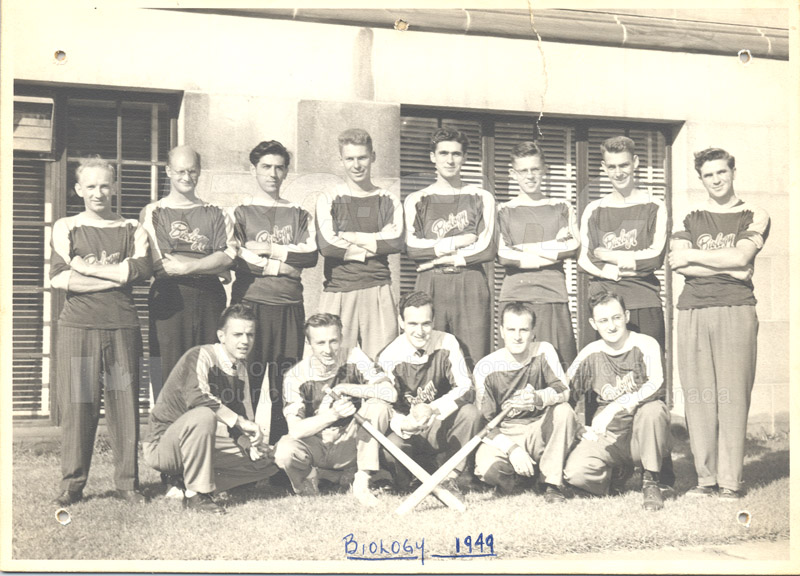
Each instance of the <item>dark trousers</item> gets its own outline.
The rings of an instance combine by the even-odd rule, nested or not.
[[[150,361],[150,378],[153,391],[153,401],[157,400],[158,395],[172,370],[184,353],[194,346],[218,342],[216,335],[219,319],[225,307],[226,295],[219,279],[209,276],[193,283],[181,283],[167,279],[159,279],[152,284],[149,295],[150,328],[149,335]]]
[[[62,477],[60,489],[75,492],[82,491],[86,484],[91,463],[97,427],[99,421],[102,395],[114,461],[114,480],[116,489],[133,490],[138,480],[137,448],[138,436],[138,391],[142,342],[139,328],[89,329],[59,326],[57,344],[58,382],[58,399],[60,403],[62,435],[61,458]]]
[[[285,373],[303,357],[305,313],[303,303],[284,305],[271,305],[245,300],[243,302],[253,308],[257,318],[257,327],[253,347],[248,360],[250,387],[251,391],[260,391],[265,376],[269,376],[269,389],[272,405],[270,436],[269,442],[274,445],[284,435],[288,432],[288,426],[283,413],[283,381]],[[253,405],[258,406],[258,399],[254,398]]]
[[[487,279],[482,266],[478,265],[471,268],[465,268],[455,274],[443,273],[440,268],[422,272],[417,277],[415,289],[428,293],[432,297],[435,314],[433,322],[434,329],[453,334],[461,343],[468,366],[471,370],[477,361],[489,354],[492,330],[491,319],[490,297]]]

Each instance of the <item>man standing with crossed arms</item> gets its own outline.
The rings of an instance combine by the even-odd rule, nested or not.
[[[758,322],[751,278],[755,259],[769,233],[770,218],[763,209],[753,206],[737,197],[734,190],[735,158],[723,149],[711,148],[695,154],[695,168],[708,194],[707,202],[691,211],[674,234],[669,259],[674,271],[687,277],[684,289],[678,301],[678,351],[680,379],[685,395],[685,409],[691,447],[699,484],[686,494],[692,496],[712,496],[718,487],[719,498],[736,500],[743,494],[743,459],[750,399],[755,376]]]
[[[431,139],[430,159],[436,170],[436,182],[424,189],[410,194],[405,201],[407,255],[419,264],[415,290],[426,292],[431,296],[436,314],[433,327],[437,330],[453,334],[464,346],[469,367],[489,353],[491,336],[490,291],[483,264],[495,258],[495,202],[491,193],[476,186],[462,183],[461,170],[466,158],[469,140],[465,134],[450,127],[442,127],[434,132]]]
[[[656,339],[663,354],[665,343],[665,326],[660,297],[660,284],[654,272],[662,266],[666,248],[667,230],[667,212],[665,203],[648,192],[637,187],[635,174],[639,164],[633,139],[623,136],[608,138],[601,144],[602,166],[613,188],[609,194],[590,203],[583,212],[580,229],[581,244],[578,262],[581,269],[589,274],[589,296],[602,291],[613,291],[624,299],[630,318],[630,329]],[[662,463],[661,482],[671,487],[675,480],[669,448]],[[630,470],[624,470],[619,473],[624,478]],[[593,407],[587,405],[587,415],[591,414]],[[658,394],[666,395],[663,387]]]

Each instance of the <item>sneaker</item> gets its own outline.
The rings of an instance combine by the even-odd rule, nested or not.
[[[544,497],[546,504],[560,504],[566,502],[566,497],[562,492],[560,488],[554,485],[548,484],[545,491]]]
[[[742,498],[742,492],[738,491],[727,488],[721,488],[719,491],[719,498],[725,500],[738,500]]]
[[[315,496],[319,494],[318,482],[317,469],[312,467],[311,471],[302,482],[298,488],[295,488],[295,494],[299,496]]]
[[[686,492],[686,496],[693,497],[709,497],[713,496],[716,492],[716,486],[701,486],[699,485]]]
[[[65,490],[58,496],[53,500],[53,503],[59,506],[64,507],[70,505],[79,501],[82,499],[82,490],[74,491]]]
[[[183,507],[186,509],[193,510],[197,512],[221,515],[226,513],[225,509],[219,506],[212,498],[209,494],[198,493],[191,497],[185,497],[183,501]]]
[[[656,483],[647,483],[642,487],[643,501],[643,506],[645,510],[652,511],[657,511],[663,509],[664,505],[664,501],[663,496],[659,487]]]
[[[184,498],[185,487],[182,475],[169,475],[161,472],[161,480],[167,487],[164,499],[181,500]]]
[[[378,505],[378,500],[370,490],[369,485],[371,475],[364,471],[359,471],[354,475],[353,486],[353,493],[357,500],[363,505],[369,507],[374,507]]]

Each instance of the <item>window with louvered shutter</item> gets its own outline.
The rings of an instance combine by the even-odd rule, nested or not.
[[[536,127],[536,115],[527,115],[479,111],[469,112],[404,105],[401,110],[401,168],[403,197],[431,183],[435,178],[429,158],[428,140],[432,131],[443,124],[450,124],[468,132],[472,142],[470,151],[487,151],[484,155],[466,166],[462,172],[463,181],[491,187],[498,204],[507,201],[519,192],[508,173],[511,148],[521,140],[537,140],[543,147],[550,170],[543,184],[543,190],[551,197],[566,198],[578,209],[612,190],[611,184],[601,171],[599,144],[608,137],[624,134],[635,140],[640,163],[637,173],[640,186],[664,200],[670,210],[669,184],[667,170],[670,128],[663,125],[617,120],[590,120],[566,117],[550,119],[546,118]],[[576,335],[580,334],[580,327],[587,323],[585,311],[580,306],[586,299],[581,295],[575,259],[568,259],[565,263],[570,310]],[[494,289],[493,307],[494,347],[503,346],[499,338],[497,301],[504,276],[504,268],[495,263],[492,274]],[[661,297],[665,308],[667,329],[667,359],[671,358],[669,333],[670,329],[671,307],[669,284],[663,268],[656,273],[662,285]],[[401,295],[413,290],[416,274],[413,263],[403,256],[401,270]],[[667,380],[671,383],[671,362],[667,361]],[[579,161],[580,157],[587,158],[583,166]]]
[[[44,309],[50,302],[44,288],[45,256],[47,229],[45,210],[46,162],[14,156],[13,168],[13,288],[12,292],[13,322],[12,378],[13,382],[12,412],[14,416],[36,416],[47,415],[46,396],[49,389],[50,352],[45,347],[45,340],[49,340],[50,323]]]

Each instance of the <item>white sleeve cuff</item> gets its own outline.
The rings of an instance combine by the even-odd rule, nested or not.
[[[366,250],[352,243],[345,251],[344,260],[354,261],[365,262],[366,258],[367,252]]]
[[[282,262],[279,259],[269,258],[265,267],[264,268],[264,272],[265,276],[276,276],[279,274],[280,268]]]
[[[285,262],[287,258],[288,254],[288,249],[286,246],[272,242],[271,247],[271,252],[270,259],[276,259],[281,262]]]
[[[455,401],[449,399],[444,396],[430,403],[431,406],[437,408],[441,414],[436,419],[443,420],[457,410],[458,406]]]

